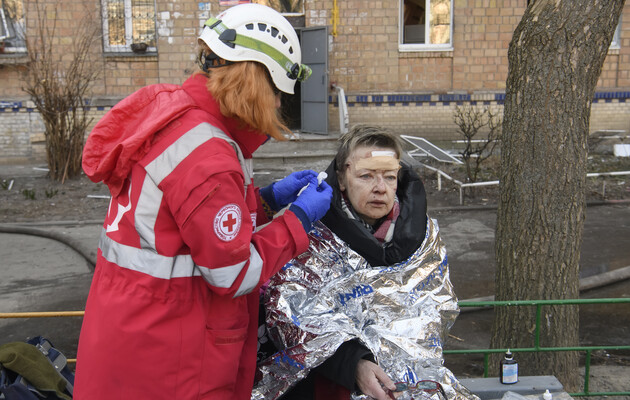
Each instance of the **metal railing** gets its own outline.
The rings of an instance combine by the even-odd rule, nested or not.
[[[524,352],[547,352],[570,351],[585,351],[585,368],[583,388],[582,392],[568,393],[573,397],[604,396],[630,396],[630,390],[614,392],[591,392],[589,389],[591,356],[593,351],[604,350],[630,350],[630,345],[585,346],[561,347],[542,347],[540,341],[540,335],[542,316],[542,307],[550,305],[610,304],[619,303],[630,304],[630,298],[606,298],[602,299],[574,299],[540,300],[492,301],[459,301],[460,308],[472,307],[477,308],[485,308],[501,306],[536,306],[536,313],[534,346],[523,348],[509,348],[513,353]],[[84,311],[62,311],[58,312],[28,312],[0,313],[0,319],[17,318],[39,318],[62,317],[80,317],[84,315]],[[489,357],[491,353],[504,353],[509,349],[464,349],[460,350],[443,350],[443,354],[484,354],[484,377],[488,377]],[[68,363],[76,363],[76,359],[68,359]]]
[[[613,303],[630,303],[630,298],[605,298],[603,299],[580,299],[536,300],[502,301],[463,301],[459,302],[459,307],[477,307],[518,306],[536,306],[536,313],[534,346],[523,348],[510,348],[511,353],[524,352],[547,352],[570,351],[581,351],[585,352],[584,379],[582,392],[568,393],[573,397],[604,396],[630,396],[630,390],[614,392],[591,392],[589,388],[591,355],[593,351],[604,350],[630,350],[630,345],[586,346],[562,347],[543,347],[540,343],[540,334],[542,315],[542,307],[550,305],[569,305]],[[444,354],[484,354],[484,377],[488,377],[488,362],[490,354],[495,353],[504,353],[509,349],[465,349],[461,350],[443,350]]]
[[[57,311],[53,312],[22,312],[4,313],[0,313],[0,320],[4,319],[21,318],[41,318],[64,317],[80,317],[84,316],[84,311]],[[69,363],[76,363],[76,359],[68,358],[67,361]]]
[[[459,204],[463,206],[464,202],[463,190],[469,187],[492,186],[497,186],[500,182],[499,180],[464,183],[450,176],[438,168],[433,167],[420,162],[419,161],[420,166],[436,173],[438,181],[438,191],[441,191],[442,187],[442,177],[453,182],[453,183],[459,187]],[[611,172],[601,172],[587,173],[587,178],[611,177],[620,176],[625,176],[630,175],[630,171],[613,171]],[[604,198],[606,191],[606,181],[602,179],[602,189],[601,194]],[[408,153],[413,159],[413,151]]]

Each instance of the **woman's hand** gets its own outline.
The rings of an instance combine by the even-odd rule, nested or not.
[[[378,400],[387,400],[398,397],[396,393],[392,395],[392,391],[396,389],[395,384],[383,370],[379,365],[367,360],[360,360],[356,368],[356,383],[361,392],[366,395]],[[390,392],[386,390],[390,388]]]

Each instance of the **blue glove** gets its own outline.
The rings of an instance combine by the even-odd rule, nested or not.
[[[304,170],[292,173],[280,181],[274,183],[260,190],[261,195],[273,210],[277,211],[296,200],[298,192],[313,178],[317,178],[317,172],[310,170]]]
[[[306,231],[310,231],[312,223],[322,218],[326,213],[330,206],[333,192],[331,187],[323,180],[319,187],[316,176],[310,179],[309,184],[293,203],[289,209],[295,213],[301,221]]]

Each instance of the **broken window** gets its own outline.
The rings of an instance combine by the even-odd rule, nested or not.
[[[620,16],[618,24],[615,30],[613,38],[611,42],[610,47],[612,49],[619,49],[621,44],[620,39],[621,30],[622,16]]]
[[[23,5],[21,0],[0,0],[0,53],[8,54],[15,53],[26,53],[26,48],[25,37],[24,33],[25,29]]]
[[[106,52],[132,52],[140,53],[157,51],[156,44],[156,16],[154,0],[102,0],[103,16],[104,48]]]
[[[252,0],[253,3],[263,4],[272,8],[281,13],[286,14],[297,14],[299,15],[304,14],[304,4],[303,0]]]
[[[400,50],[439,50],[444,49],[448,50],[452,49],[452,0],[400,0]]]

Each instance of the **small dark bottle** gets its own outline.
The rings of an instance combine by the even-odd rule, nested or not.
[[[518,382],[518,363],[514,360],[512,352],[508,349],[504,356],[504,359],[500,363],[500,382],[503,384],[513,384]]]

